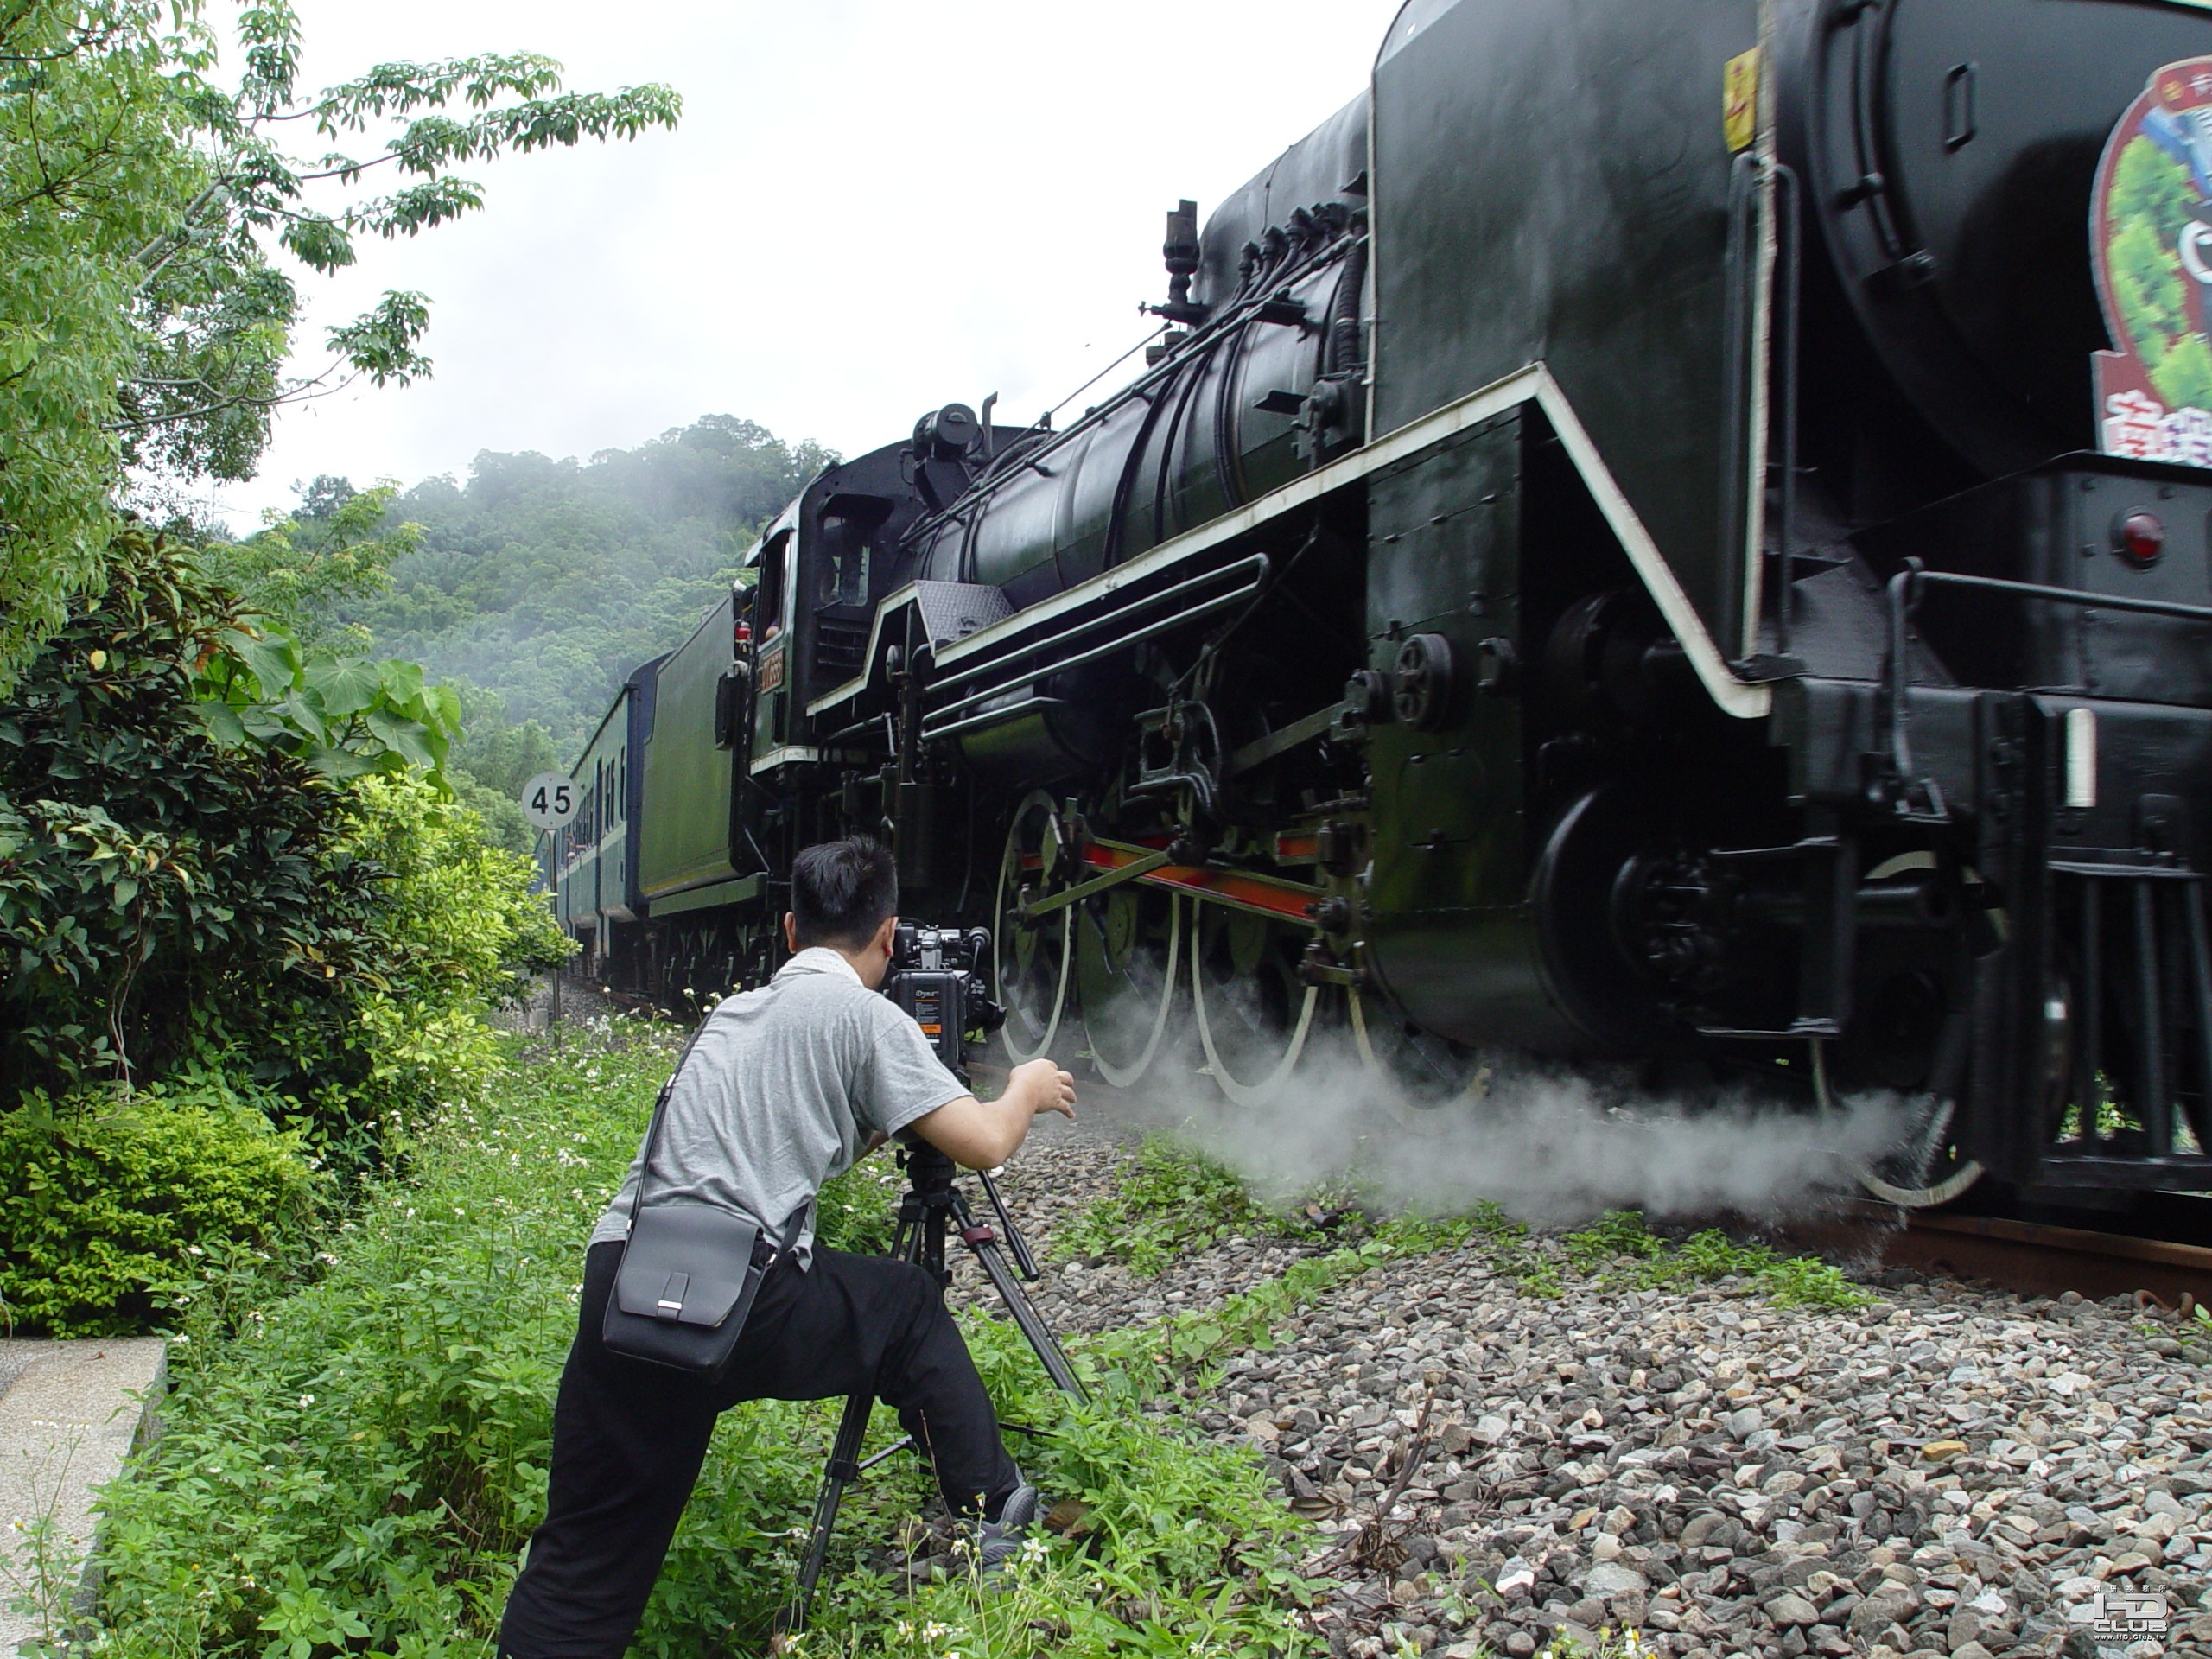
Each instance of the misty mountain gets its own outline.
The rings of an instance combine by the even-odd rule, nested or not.
[[[633,448],[602,451],[586,461],[486,451],[476,457],[465,484],[446,476],[421,482],[393,503],[391,518],[423,527],[420,549],[393,563],[389,591],[346,606],[343,620],[367,629],[377,653],[419,661],[430,676],[495,693],[508,721],[542,724],[563,762],[572,759],[630,670],[679,641],[728,582],[760,530],[834,454],[810,442],[790,445],[753,422],[711,415]]]

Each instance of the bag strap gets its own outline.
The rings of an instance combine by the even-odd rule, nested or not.
[[[714,1011],[709,1011],[692,1033],[669,1077],[658,1093],[640,1159],[639,1179],[633,1192],[629,1220],[634,1228],[646,1181],[651,1173],[652,1157],[672,1091],[688,1058],[712,1018]]]

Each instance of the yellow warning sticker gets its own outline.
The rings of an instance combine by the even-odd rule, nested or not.
[[[1724,69],[1724,137],[1731,153],[1748,149],[1756,141],[1758,128],[1759,53],[1756,47],[1728,60]]]

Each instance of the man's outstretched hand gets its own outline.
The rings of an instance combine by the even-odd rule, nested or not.
[[[1039,1058],[1014,1067],[1008,1075],[1008,1095],[1027,1095],[1032,1116],[1049,1111],[1058,1112],[1073,1121],[1075,1117],[1076,1084],[1071,1074],[1050,1059]]]
[[[1073,1077],[1050,1059],[1039,1058],[1020,1065],[1009,1071],[1006,1090],[988,1103],[964,1095],[915,1120],[912,1127],[920,1135],[965,1168],[987,1170],[1001,1165],[1022,1144],[1037,1115],[1055,1111],[1073,1120],[1076,1090]]]

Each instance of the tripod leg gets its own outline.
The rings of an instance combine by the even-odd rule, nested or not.
[[[776,1621],[779,1633],[794,1634],[804,1631],[844,1491],[861,1470],[857,1460],[874,1404],[872,1394],[861,1393],[849,1397],[842,1413],[817,1503],[793,1598]],[[890,1254],[896,1259],[912,1261],[922,1246],[923,1232],[918,1207],[911,1202],[903,1204]]]
[[[814,1513],[805,1555],[800,1566],[795,1595],[778,1623],[781,1632],[796,1633],[804,1630],[811,1599],[823,1568],[843,1492],[860,1473],[857,1456],[871,1416],[874,1401],[870,1394],[851,1395],[845,1405]]]
[[[988,1171],[977,1171],[976,1174],[998,1222],[1001,1234],[1016,1268],[1024,1280],[1033,1282],[1042,1277],[1025,1238],[1012,1217],[995,1181]]]
[[[995,1240],[987,1237],[966,1241],[1049,1376],[1059,1389],[1086,1403],[1089,1396],[1043,1316],[1030,1301]]]

